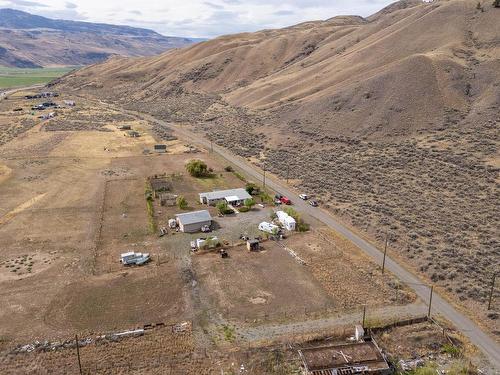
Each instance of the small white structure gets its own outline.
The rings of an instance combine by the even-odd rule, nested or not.
[[[236,189],[232,189],[201,193],[199,195],[201,203],[213,206],[222,201],[224,201],[231,205],[236,206],[243,204],[246,199],[252,198],[250,194],[243,188],[238,188]]]
[[[212,236],[212,237],[196,239],[195,244],[197,249],[210,248],[218,247],[219,243],[218,237],[214,236]]]
[[[365,332],[362,326],[360,325],[356,325],[355,328],[355,337],[354,335],[355,341],[359,342],[363,341],[365,333]]]
[[[124,265],[140,265],[144,264],[148,261],[149,261],[150,257],[148,253],[142,253],[129,252],[125,253],[122,253],[120,257],[120,262]]]
[[[70,107],[74,107],[76,105],[75,101],[71,100],[64,100],[64,104]]]
[[[283,226],[283,227],[289,231],[295,231],[296,227],[296,220],[285,212],[283,211],[277,211],[276,214],[279,221]]]
[[[265,232],[272,234],[276,234],[278,233],[280,228],[278,226],[268,222],[261,222],[258,227],[259,230]]]

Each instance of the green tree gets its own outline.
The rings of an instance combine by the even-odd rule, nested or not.
[[[222,201],[218,203],[217,204],[216,206],[217,208],[221,214],[226,214],[232,212],[229,208],[227,202],[223,201]]]
[[[209,169],[207,165],[204,161],[198,159],[194,159],[189,161],[186,165],[186,169],[191,176],[199,178],[200,177],[205,177],[209,175]]]
[[[260,193],[260,189],[259,188],[255,183],[251,182],[250,182],[248,183],[247,183],[245,188],[247,192],[251,195],[257,195]]]
[[[178,196],[176,200],[176,203],[179,208],[184,210],[185,209],[188,207],[188,203],[184,196]]]
[[[499,8],[500,6],[500,0],[495,0],[493,4],[495,7]]]
[[[251,198],[249,198],[244,201],[244,206],[245,206],[250,209],[257,203]]]

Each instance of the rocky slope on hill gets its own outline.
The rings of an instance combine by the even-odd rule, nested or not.
[[[111,55],[134,56],[149,56],[161,53],[168,49],[186,46],[193,43],[188,38],[167,37],[150,30],[132,27],[51,19],[12,9],[0,9],[0,65],[14,67],[69,66],[77,66],[91,64],[104,60]]]
[[[283,178],[287,171],[297,188],[317,195],[325,207],[380,242],[388,230],[391,248],[435,283],[474,311],[479,311],[499,335],[500,329],[493,313],[488,316],[484,308],[492,273],[500,266],[499,181],[498,128],[500,124],[500,10],[485,2],[479,9],[476,2],[457,0],[426,2],[408,0],[398,2],[367,18],[348,16],[306,23],[282,29],[226,36],[151,58],[133,60],[118,58],[78,71],[59,82],[60,87],[149,113],[174,122],[188,122],[218,143],[260,165],[265,161],[268,169]]]

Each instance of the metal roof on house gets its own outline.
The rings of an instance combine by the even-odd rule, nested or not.
[[[251,195],[243,188],[235,188],[237,189],[222,190],[210,192],[200,193],[200,197],[204,197],[208,199],[209,200],[217,200],[227,198],[225,197],[237,198],[237,200],[241,200],[250,199]]]
[[[200,223],[213,220],[210,214],[207,210],[199,210],[201,211],[197,211],[180,214],[175,215],[179,222],[183,225],[187,225],[191,224]]]

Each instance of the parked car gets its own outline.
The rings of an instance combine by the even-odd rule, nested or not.
[[[300,194],[299,197],[303,200],[307,200],[309,199],[309,195],[302,193],[304,194]]]
[[[282,196],[280,200],[282,204],[289,205],[293,204],[292,203],[290,199],[284,196]]]
[[[318,207],[318,202],[315,200],[311,200],[310,199],[309,204],[314,207]]]

